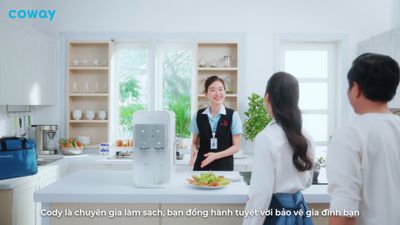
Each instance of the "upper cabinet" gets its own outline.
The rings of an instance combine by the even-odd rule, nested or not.
[[[53,38],[48,37],[35,31],[24,28],[18,28],[5,23],[0,20],[0,30],[2,30],[0,37],[0,105],[54,105],[56,102],[56,94],[54,94],[56,90],[57,64],[57,57],[56,53],[57,47],[57,41]]]
[[[377,53],[387,55],[391,57],[400,63],[400,27],[395,29],[391,30],[375,36],[368,39],[360,42],[357,47],[357,51],[359,55],[366,52]],[[393,100],[388,103],[389,107],[395,109],[400,109],[400,84],[397,89],[396,95]]]
[[[204,93],[204,85],[207,78],[214,75],[218,76],[224,80],[226,96],[224,105],[237,111],[238,107],[238,80],[239,72],[238,65],[239,67],[238,56],[238,43],[198,43],[197,54],[198,61],[197,76],[198,91],[197,102],[197,108],[204,108],[208,106],[208,101]]]

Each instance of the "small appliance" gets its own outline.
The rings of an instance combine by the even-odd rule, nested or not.
[[[133,141],[135,145],[133,149],[133,183],[135,187],[154,188],[163,187],[170,181],[171,173],[174,169],[173,166],[175,151],[175,146],[174,142],[175,136],[175,114],[168,111],[136,111],[132,117],[133,131]]]
[[[36,144],[37,154],[41,155],[42,154],[46,155],[53,154],[57,154],[58,152],[58,145],[55,139],[54,138],[58,129],[58,125],[33,125],[31,126],[36,128]]]

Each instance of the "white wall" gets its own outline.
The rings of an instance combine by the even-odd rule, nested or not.
[[[247,96],[254,92],[263,93],[267,79],[274,71],[274,35],[281,33],[306,34],[342,34],[346,36],[349,48],[344,50],[350,59],[354,58],[356,53],[356,43],[363,39],[390,29],[391,25],[391,5],[393,0],[327,0],[323,1],[309,0],[296,1],[292,0],[271,1],[257,0],[246,1],[240,0],[204,0],[200,1],[194,0],[113,0],[70,0],[66,1],[34,1],[34,8],[57,9],[54,22],[38,21],[34,23],[35,28],[45,32],[98,32],[102,33],[127,32],[162,32],[166,33],[175,32],[202,32],[242,32],[246,34],[245,51],[244,55],[246,64],[243,75],[244,81],[240,99],[240,107],[243,111],[247,103]],[[56,105],[53,111],[54,117],[59,116],[56,111],[62,107]],[[43,115],[44,120],[49,115]]]
[[[1,19],[9,23],[17,26],[30,27],[31,27],[33,23],[32,22],[31,20],[26,20],[12,19],[8,18],[8,14],[9,10],[16,9],[28,9],[33,7],[33,0],[15,0],[11,1],[0,1],[0,19]]]
[[[392,28],[399,27],[400,25],[400,1],[398,0],[392,0],[391,12],[392,20]]]
[[[175,0],[162,1],[152,0],[118,0],[114,1],[106,0],[70,0],[66,1],[38,1],[34,3],[43,8],[57,8],[56,20],[51,24],[36,24],[38,29],[66,32],[246,32],[247,36],[246,51],[247,70],[245,75],[248,89],[247,94],[253,91],[263,92],[265,82],[251,83],[255,80],[267,81],[267,76],[273,72],[273,34],[278,33],[339,33],[348,35],[350,59],[355,55],[355,47],[357,42],[365,38],[389,29],[391,24],[390,10],[391,0],[334,0],[318,1],[312,0],[294,1],[290,0],[276,1],[209,0],[198,1],[192,0],[183,1]]]

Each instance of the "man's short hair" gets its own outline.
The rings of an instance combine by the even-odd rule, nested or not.
[[[395,96],[397,87],[399,83],[400,76],[399,67],[398,63],[390,57],[385,55],[378,54],[372,53],[366,53],[359,56],[354,60],[351,68],[349,71],[347,76],[349,84],[349,89],[353,86],[353,82],[357,83],[366,98],[372,101],[378,101],[387,102],[391,100]]]

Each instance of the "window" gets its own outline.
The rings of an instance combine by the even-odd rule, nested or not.
[[[161,43],[147,42],[145,43],[133,42],[127,43],[115,43],[115,73],[113,76],[115,87],[114,98],[116,103],[114,107],[115,115],[114,137],[127,139],[132,137],[132,132],[131,119],[134,112],[138,110],[147,109],[153,109],[158,110],[165,109],[175,112],[176,120],[176,135],[180,137],[189,137],[190,133],[189,129],[191,114],[192,103],[191,94],[192,78],[194,75],[194,49],[192,44]]]
[[[325,156],[330,135],[334,129],[335,123],[335,111],[336,107],[335,92],[335,79],[337,71],[336,56],[336,43],[292,42],[282,42],[280,48],[280,69],[293,75],[298,79],[300,93],[299,106],[302,112],[303,122],[303,127],[309,132],[313,139],[316,146],[316,157]]]
[[[160,64],[161,64],[159,72],[163,79],[162,92],[162,108],[171,111],[175,112],[176,122],[176,137],[189,138],[190,136],[190,132],[189,128],[191,120],[191,104],[192,100],[191,89],[192,77],[194,73],[193,60],[193,52],[190,45],[173,45],[165,44],[160,47],[159,54]]]
[[[121,43],[116,45],[115,60],[115,71],[117,76],[115,76],[116,90],[117,101],[114,102],[118,103],[115,108],[117,125],[116,130],[116,137],[128,138],[132,135],[131,118],[133,113],[138,110],[149,108],[149,80],[150,76],[149,63],[149,49],[148,44],[142,43]]]

